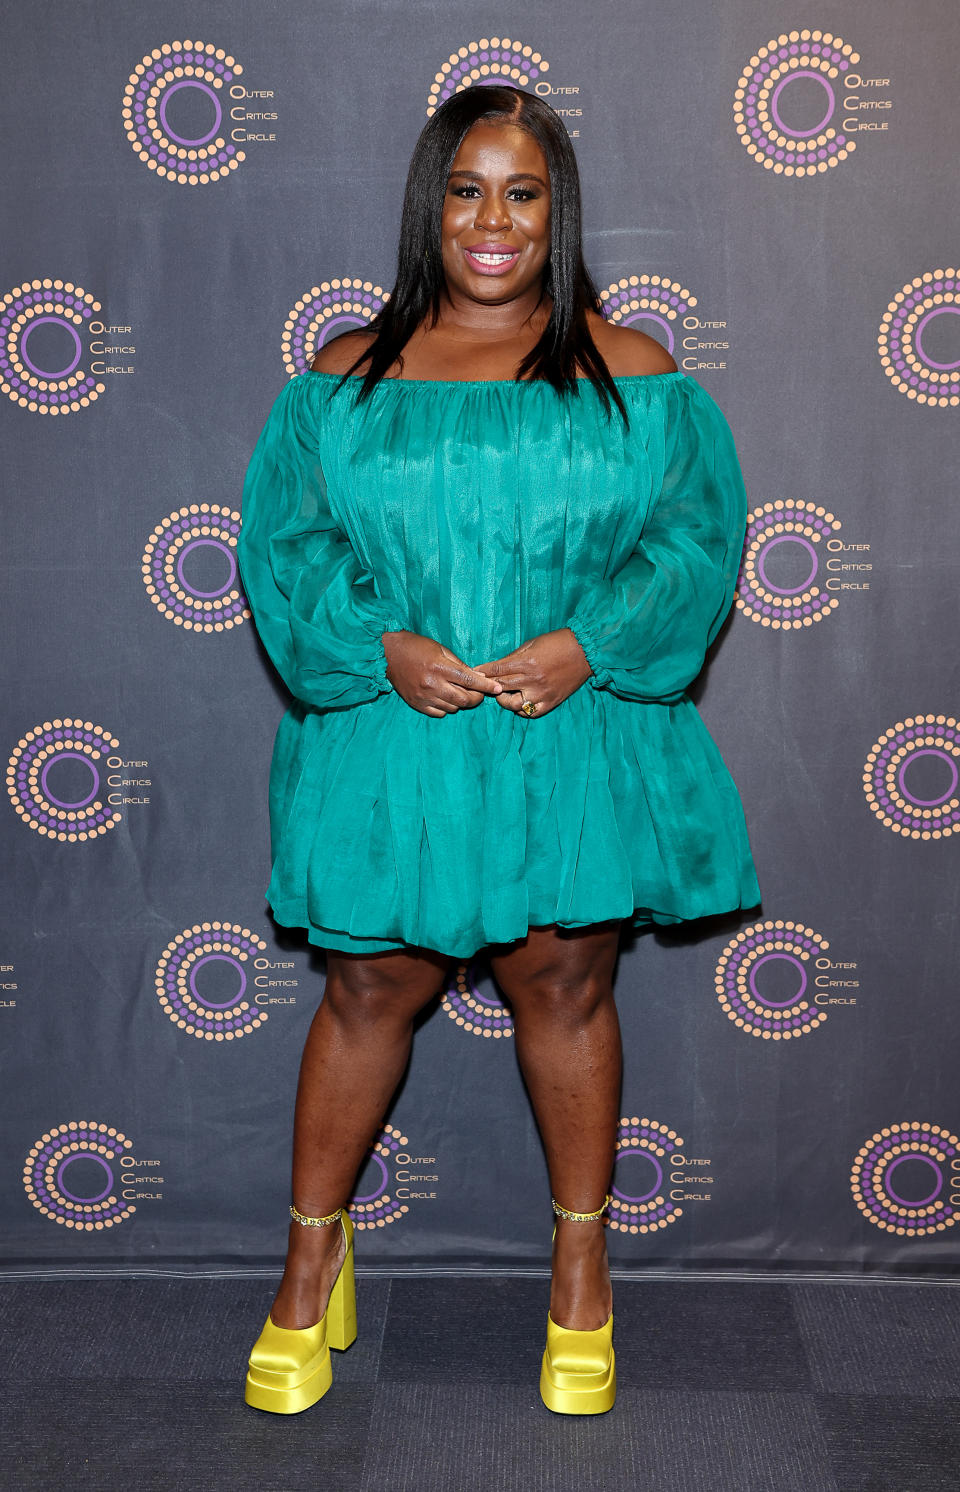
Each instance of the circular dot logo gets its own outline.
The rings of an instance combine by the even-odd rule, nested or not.
[[[672,354],[676,345],[675,324],[698,304],[697,298],[682,285],[664,276],[643,274],[626,277],[614,283],[599,293],[605,319],[612,322],[645,330],[666,345],[668,351]]]
[[[766,1040],[783,1041],[810,1033],[825,1022],[827,1014],[813,1003],[809,972],[811,960],[826,954],[830,944],[816,932],[792,921],[759,922],[739,933],[725,948],[717,964],[715,982],[719,1002],[730,1020],[745,1033]]]
[[[45,722],[24,734],[10,757],[7,770],[7,790],[15,810],[26,825],[43,836],[63,842],[84,842],[107,833],[121,821],[121,813],[109,805],[104,776],[107,756],[119,750],[119,744],[112,734],[92,722],[66,719]]]
[[[282,337],[282,353],[285,367],[290,378],[307,371],[317,352],[325,343],[346,331],[368,325],[390,297],[379,285],[353,278],[341,278],[327,281],[310,289],[292,308],[286,320]]]
[[[23,283],[4,295],[0,304],[0,390],[21,407],[35,413],[56,415],[77,412],[90,406],[106,389],[87,369],[87,340],[91,318],[102,309],[100,302],[78,285],[57,279],[38,279]]]
[[[960,1139],[940,1126],[915,1122],[895,1124],[876,1133],[859,1151],[851,1172],[851,1188],[856,1205],[866,1219],[882,1230],[903,1237],[921,1237],[939,1233],[956,1224],[960,1211],[953,1200],[952,1178],[956,1173],[960,1151]]]
[[[127,138],[140,160],[162,178],[186,185],[208,184],[229,176],[246,157],[228,138],[230,131],[225,120],[223,87],[242,74],[244,68],[223,50],[208,43],[186,40],[162,44],[143,57],[130,76],[124,91],[122,115]]]
[[[267,944],[248,929],[224,922],[209,922],[187,928],[168,944],[156,968],[155,987],[160,1005],[177,1028],[201,1040],[220,1042],[236,1040],[264,1026],[269,1016],[253,1001],[248,970],[251,957],[266,954]]]
[[[475,966],[471,964],[459,964],[453,973],[443,995],[442,1008],[459,1028],[481,1037],[498,1039],[513,1037],[513,1023],[509,1008],[496,1000],[489,1000],[482,995],[475,980]]]
[[[548,72],[550,64],[530,46],[507,38],[492,37],[474,41],[461,47],[444,62],[435,77],[427,102],[427,116],[431,117],[439,106],[454,94],[474,85],[506,85],[524,89],[534,85]]]
[[[960,726],[955,718],[929,714],[898,722],[881,736],[868,755],[863,774],[864,791],[870,808],[886,828],[908,839],[940,840],[960,830]]]
[[[831,33],[805,29],[779,35],[751,57],[739,79],[734,97],[734,119],[741,142],[754,160],[768,170],[789,177],[808,177],[830,170],[856,150],[856,141],[843,130],[843,100],[838,83],[860,57],[844,39]],[[790,118],[804,122],[789,123]]]
[[[950,268],[928,272],[904,285],[889,304],[882,319],[878,340],[878,350],[885,373],[899,392],[921,404],[943,408],[960,406],[960,360],[949,347],[936,345],[941,341],[957,345],[957,333],[960,326],[960,281],[957,270]]]
[[[666,1172],[670,1164],[670,1153],[683,1147],[684,1142],[676,1132],[653,1120],[635,1117],[620,1119],[608,1215],[610,1229],[631,1234],[646,1234],[665,1228],[682,1216],[683,1208],[665,1199],[669,1186]]]
[[[763,626],[778,630],[798,629],[818,622],[838,608],[839,598],[828,595],[818,582],[820,570],[819,546],[842,527],[840,521],[822,507],[800,500],[764,504],[749,515],[743,554],[735,596],[737,609]]]
[[[80,1120],[68,1122],[44,1134],[29,1151],[23,1173],[24,1187],[32,1205],[53,1222],[78,1231],[99,1231],[122,1223],[136,1211],[135,1206],[120,1199],[116,1172],[122,1165],[121,1155],[133,1149],[132,1142],[116,1128],[93,1122]]]
[[[410,1141],[391,1125],[385,1125],[368,1153],[367,1162],[359,1178],[357,1189],[349,1204],[349,1212],[356,1229],[381,1228],[398,1220],[410,1210],[406,1203],[400,1203],[390,1194],[391,1182],[388,1165],[398,1153],[407,1149]]]
[[[204,633],[225,632],[241,624],[252,615],[240,586],[236,554],[241,515],[228,507],[200,502],[174,511],[154,529],[143,552],[142,576],[149,597],[163,616],[185,629]]]

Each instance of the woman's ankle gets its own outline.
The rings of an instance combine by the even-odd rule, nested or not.
[[[337,1227],[335,1240],[327,1242],[291,1238],[283,1274],[270,1314],[276,1325],[301,1330],[316,1323],[325,1313],[330,1294],[346,1255],[346,1245],[342,1230]]]
[[[554,1245],[551,1285],[551,1314],[556,1324],[578,1330],[594,1330],[605,1324],[612,1308],[612,1295],[604,1232],[600,1225],[568,1223],[559,1225]],[[569,1229],[584,1230],[571,1235]],[[561,1235],[561,1226],[567,1230]]]

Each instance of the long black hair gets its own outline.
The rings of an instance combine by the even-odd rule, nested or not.
[[[576,158],[565,127],[557,114],[537,96],[505,85],[475,85],[451,96],[432,116],[417,139],[408,171],[401,220],[396,282],[386,303],[368,325],[376,339],[354,360],[343,379],[369,361],[356,397],[367,399],[428,314],[436,325],[444,286],[441,219],[450,170],[465,134],[479,120],[494,120],[526,130],[541,146],[547,161],[551,191],[551,248],[544,275],[543,294],[552,297],[552,312],[540,339],[518,366],[517,381],[527,375],[548,381],[560,394],[579,393],[576,370],[579,365],[598,391],[609,417],[611,398],[628,424],[624,402],[588,328],[587,309],[602,314],[602,303],[585,264],[582,250],[581,197]]]

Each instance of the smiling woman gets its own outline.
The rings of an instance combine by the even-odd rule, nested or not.
[[[575,392],[575,379],[589,378],[607,410],[614,404],[628,424],[627,410],[614,378],[675,370],[675,362],[660,344],[642,332],[607,324],[582,254],[581,195],[575,156],[563,121],[537,97],[505,86],[477,86],[454,96],[435,114],[416,142],[408,173],[401,223],[397,279],[388,303],[367,329],[347,334],[324,348],[312,365],[318,372],[363,373],[360,397],[365,399],[383,377],[438,379],[544,379],[559,391]],[[506,271],[490,273],[475,253],[486,248],[512,255]]]
[[[717,406],[651,337],[606,323],[582,256],[579,181],[565,126],[537,97],[506,87],[474,87],[450,98],[429,121],[415,147],[404,199],[396,287],[370,328],[337,338],[278,397],[248,469],[239,553],[244,584],[263,642],[295,698],[276,738],[270,792],[274,861],[268,896],[277,921],[301,927],[328,953],[326,989],[303,1052],[295,1118],[292,1219],[285,1275],[249,1364],[247,1402],[286,1414],[316,1402],[331,1384],[330,1347],[346,1348],[355,1335],[352,1229],[344,1211],[358,1170],[407,1063],[414,1017],[443,988],[450,963],[487,947],[494,975],[512,1008],[517,1051],[544,1143],[556,1219],[541,1398],[556,1413],[604,1413],[615,1401],[612,1300],[603,1225],[618,1128],[621,1053],[613,980],[621,926],[674,922],[757,903],[759,896],[737,790],[686,692],[731,604],[747,514],[732,434]]]

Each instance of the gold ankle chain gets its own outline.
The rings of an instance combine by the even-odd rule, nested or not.
[[[343,1211],[342,1207],[337,1209],[334,1213],[324,1217],[311,1217],[301,1214],[292,1204],[289,1209],[291,1217],[301,1225],[309,1227],[323,1227],[334,1223],[340,1219]]]
[[[613,1197],[608,1193],[601,1208],[593,1212],[573,1212],[565,1209],[559,1205],[555,1199],[551,1197],[551,1202],[554,1213],[561,1218],[576,1222],[583,1222],[600,1219],[606,1211]]]

